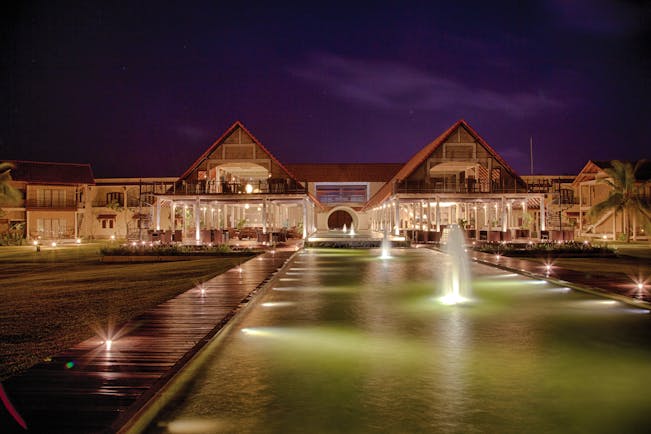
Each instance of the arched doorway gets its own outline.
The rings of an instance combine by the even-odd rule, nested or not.
[[[353,222],[353,217],[349,212],[342,210],[337,210],[330,215],[328,219],[328,229],[339,229],[343,228],[344,224],[349,228]]]

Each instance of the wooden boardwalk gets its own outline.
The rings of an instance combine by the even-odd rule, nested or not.
[[[29,432],[58,433],[78,433],[111,432],[139,408],[199,349],[218,332],[243,304],[247,303],[253,292],[264,285],[286,262],[294,251],[277,251],[258,256],[242,264],[241,271],[236,267],[204,283],[202,289],[195,287],[143,314],[125,324],[109,350],[100,337],[89,339],[53,357],[51,362],[38,364],[25,372],[6,381],[3,386],[13,405],[25,421]],[[0,418],[0,432],[24,432],[3,407]]]
[[[549,271],[545,269],[544,265],[533,260],[513,257],[501,256],[498,260],[496,255],[480,252],[472,252],[471,256],[475,261],[494,266],[507,270],[537,278],[542,278],[557,284],[571,286],[578,289],[613,298],[648,309],[651,305],[651,293],[647,291],[639,291],[636,287],[634,276],[630,276],[623,272],[619,273],[604,272],[597,269],[585,272],[554,266]]]

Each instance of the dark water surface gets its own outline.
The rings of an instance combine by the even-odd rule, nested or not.
[[[619,433],[648,431],[651,406],[651,316],[649,312],[473,263],[473,302],[449,307],[438,302],[442,277],[447,267],[445,255],[424,249],[394,250],[392,259],[378,260],[379,250],[308,250],[300,253],[274,286],[258,298],[256,306],[240,317],[219,345],[210,346],[204,363],[195,367],[196,375],[149,427],[149,432],[201,433],[213,432],[242,433],[352,433],[379,432],[402,433],[433,432],[472,433]]]

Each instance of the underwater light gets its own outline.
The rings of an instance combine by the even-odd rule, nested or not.
[[[461,303],[468,301],[469,300],[461,296],[454,294],[449,294],[438,299],[444,304],[447,305],[453,305]]]
[[[106,347],[107,351],[110,351],[112,347],[112,340],[109,339],[104,342]]]

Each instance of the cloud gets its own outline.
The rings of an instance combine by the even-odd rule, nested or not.
[[[187,125],[179,125],[174,127],[174,131],[175,131],[177,135],[184,139],[187,139],[191,141],[195,141],[204,140],[209,137],[209,133],[204,129],[195,126]]]
[[[515,117],[533,114],[543,110],[562,107],[560,102],[540,94],[528,93],[505,94],[488,89],[474,88],[462,82],[422,71],[407,65],[395,62],[358,60],[327,54],[318,54],[310,57],[305,65],[291,69],[291,73],[305,80],[322,86],[342,99],[377,108],[392,109],[448,110],[452,108],[477,109],[500,112]]]

